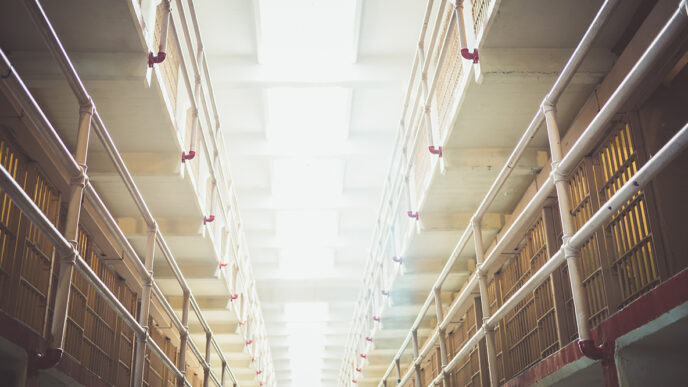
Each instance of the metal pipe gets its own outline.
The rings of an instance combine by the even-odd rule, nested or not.
[[[90,130],[91,119],[93,112],[92,104],[81,106],[80,112],[75,155],[75,160],[81,168],[81,174],[72,177],[70,185],[71,191],[69,197],[64,235],[67,240],[77,249],[78,245],[77,237],[83,197],[83,192],[87,179],[86,173],[87,167],[86,163]],[[55,348],[62,348],[64,344],[64,336],[67,318],[73,271],[76,255],[70,254],[61,258],[57,278],[56,294],[55,299],[51,329],[51,345]]]
[[[153,279],[153,273],[155,246],[155,235],[158,227],[149,228],[146,248],[145,263],[145,268],[149,274],[142,279],[141,307],[140,308],[138,322],[146,331],[144,335],[137,337],[135,353],[134,359],[135,363],[134,368],[134,385],[142,385],[143,383],[145,360],[145,352],[146,342],[149,337],[149,322],[151,298]]]
[[[565,175],[569,174],[575,167],[578,161],[595,143],[600,133],[605,130],[613,117],[616,113],[630,97],[631,93],[647,76],[653,68],[653,65],[664,59],[664,54],[671,42],[685,30],[686,25],[686,9],[680,5],[643,54],[590,123],[582,135],[577,140],[559,164],[560,172]]]
[[[161,29],[159,45],[157,56],[152,53],[154,52],[149,52],[148,57],[148,65],[151,69],[156,63],[161,63],[165,60],[166,56],[166,50],[168,33],[168,29],[170,17],[170,0],[163,0],[163,13],[161,23]]]
[[[481,218],[473,218],[472,220],[474,241],[476,254],[476,265],[479,269],[475,270],[478,278],[481,305],[482,319],[482,324],[485,328],[486,336],[486,348],[488,363],[488,372],[490,385],[495,387],[499,386],[499,380],[497,370],[496,350],[494,338],[494,328],[484,324],[489,318],[490,314],[488,284],[487,279],[488,273],[480,269],[482,268],[484,253],[484,249],[481,226]]]
[[[438,331],[440,347],[440,359],[442,368],[446,367],[447,363],[446,333],[444,329],[440,327],[440,326],[444,319],[441,297],[441,288],[434,288],[435,302],[437,319]],[[444,372],[444,387],[450,387],[450,375]]]
[[[418,345],[417,330],[412,330],[413,353],[414,360],[415,380],[415,386],[421,386],[420,368],[420,364],[418,363],[419,355]],[[403,380],[401,384],[403,387]]]
[[[204,376],[203,385],[204,387],[208,387],[208,385],[210,374],[210,367],[211,345],[211,337],[210,333],[206,333],[205,356],[205,361],[208,366],[207,368],[204,368]]]
[[[190,295],[188,292],[184,292],[183,296],[182,311],[182,315],[181,322],[184,327],[184,331],[180,333],[179,357],[178,358],[178,367],[181,371],[183,375],[185,375],[186,365],[186,352],[188,337],[188,327],[189,307]],[[181,378],[178,383],[178,386],[182,386]]]

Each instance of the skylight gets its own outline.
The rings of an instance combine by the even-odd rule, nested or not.
[[[329,0],[259,0],[259,8],[261,23],[260,34],[260,45],[261,49],[259,60],[261,64],[281,64],[309,65],[338,62],[352,63],[354,58],[355,18],[355,1]]]
[[[266,133],[267,139],[270,143],[292,148],[300,155],[307,155],[309,149],[328,146],[336,142],[340,142],[347,139],[350,108],[351,90],[346,88],[324,87],[322,88],[272,88],[267,90],[267,107],[268,113]]]

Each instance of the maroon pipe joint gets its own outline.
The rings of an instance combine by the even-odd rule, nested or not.
[[[381,294],[384,296],[389,296],[389,294],[390,294],[388,290],[381,290]]]
[[[214,221],[215,219],[215,215],[212,215],[212,214],[204,218],[203,223],[205,225]]]
[[[181,161],[183,163],[188,160],[192,160],[195,156],[196,152],[192,150],[191,149],[188,153],[182,152]]]
[[[402,261],[402,258],[400,257],[394,257],[392,258],[393,262],[398,263],[400,263],[401,265]]]
[[[468,48],[462,48],[461,50],[461,54],[463,58],[468,60],[472,60],[474,64],[479,63],[479,59],[478,48],[474,49],[472,53],[470,52]]]
[[[416,218],[414,219],[419,220],[419,216],[418,212],[408,211],[407,213],[408,217],[412,218]]]
[[[154,65],[154,64],[158,64],[163,62],[164,61],[166,57],[166,53],[162,51],[159,51],[157,55],[153,55],[153,53],[149,51],[148,58],[148,67],[153,69]]]
[[[57,365],[61,359],[64,351],[60,348],[48,348],[44,354],[36,351],[30,351],[28,356],[29,368],[30,369],[35,371],[47,369],[51,368]]]
[[[371,337],[366,337],[366,341],[371,342],[373,341],[373,338]]]
[[[359,373],[361,372],[361,368],[356,368],[356,372],[360,372]]]
[[[579,340],[578,345],[580,350],[583,355],[593,360],[604,360],[610,357],[612,353],[609,349],[606,344],[602,344],[598,346],[595,345],[594,340],[589,339],[587,340]]]
[[[373,321],[378,322],[382,321],[381,320],[380,317],[376,316],[374,316],[372,317]]]
[[[442,157],[443,155],[442,147],[441,146],[437,147],[433,146],[429,146],[428,149],[430,153],[434,155],[439,155],[437,156]]]
[[[367,359],[367,355],[365,354],[360,354],[360,357],[364,359]]]
[[[233,301],[237,299],[238,299],[239,295],[238,294],[234,294],[230,296],[230,300]]]

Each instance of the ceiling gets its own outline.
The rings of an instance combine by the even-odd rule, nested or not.
[[[366,259],[401,107],[402,92],[406,84],[425,5],[416,0],[354,0],[347,2],[332,0],[199,0],[196,4],[229,156],[259,293],[275,367],[277,383],[281,386],[335,386]]]

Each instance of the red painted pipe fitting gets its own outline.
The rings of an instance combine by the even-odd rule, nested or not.
[[[381,318],[380,320],[380,317],[377,316],[373,316],[373,320],[376,322],[380,322]]]
[[[253,340],[248,340],[245,342],[247,346],[248,345],[249,345],[253,343]]]
[[[219,267],[221,268],[229,266],[229,263],[224,262],[220,262],[222,263],[219,263]]]
[[[212,214],[204,218],[203,223],[205,225],[214,221],[215,219],[215,215]]]
[[[384,296],[389,296],[389,291],[385,290],[381,290],[381,294]]]
[[[196,153],[192,150],[191,149],[188,153],[182,152],[181,161],[183,163],[188,160],[190,160],[194,158]]]
[[[232,301],[237,299],[239,296],[238,294],[234,294],[230,296],[230,300]]]
[[[442,157],[443,155],[442,151],[442,147],[440,146],[436,148],[435,146],[429,146],[428,149],[430,153],[434,155],[439,155],[437,156]]]
[[[51,368],[57,365],[61,359],[64,351],[60,348],[50,348],[46,350],[45,355],[39,352],[33,351],[30,352],[28,361],[29,363],[29,368],[32,370],[42,370]]]
[[[244,321],[240,321],[238,322],[239,326],[242,326],[246,324],[246,323],[245,319]]]
[[[352,379],[352,382],[355,384],[357,384],[357,380],[356,379]]]
[[[157,55],[153,55],[153,53],[149,51],[148,60],[148,66],[149,68],[153,68],[154,64],[161,63],[166,59],[166,53],[162,51],[159,51]]]
[[[407,214],[410,218],[416,218],[414,219],[419,220],[419,216],[418,212],[408,211]]]
[[[256,375],[260,375],[262,372],[262,370],[260,370],[256,372]]]
[[[599,360],[603,359],[608,356],[608,351],[605,345],[601,344],[600,346],[596,346],[593,339],[589,339],[587,340],[579,340],[578,345],[583,355],[591,359],[595,360]]]
[[[400,257],[394,257],[392,258],[393,262],[398,263],[402,263],[402,258]]]
[[[356,368],[356,372],[361,372],[361,368]]]
[[[255,362],[255,357],[252,357],[251,360],[251,362]]]
[[[365,354],[360,354],[360,357],[364,359],[367,359],[367,355]]]
[[[474,64],[479,62],[479,57],[477,48],[473,50],[473,53],[470,52],[468,48],[462,48],[461,50],[461,54],[463,58],[468,60],[472,60]]]
[[[371,337],[366,337],[366,341],[371,342],[373,341],[373,338]]]

